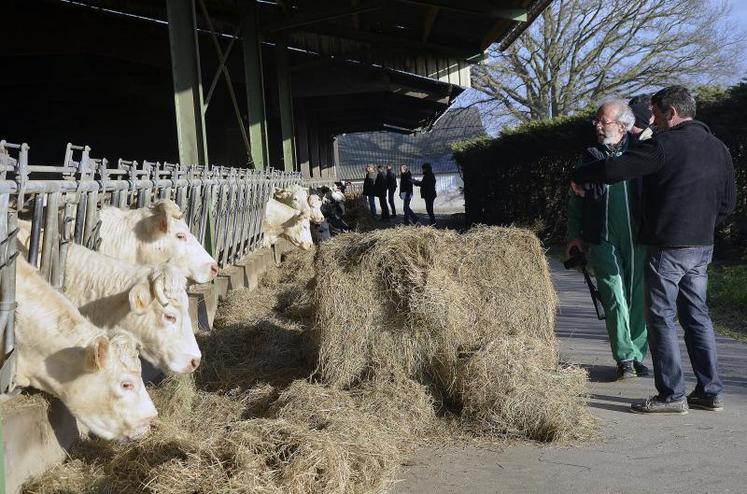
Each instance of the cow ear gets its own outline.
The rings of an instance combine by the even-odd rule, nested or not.
[[[149,283],[139,283],[130,289],[128,296],[129,300],[130,308],[135,314],[142,314],[151,303],[153,299],[152,296]]]
[[[96,338],[86,349],[86,369],[93,372],[103,369],[106,365],[110,351],[108,338],[102,335]]]
[[[159,230],[163,233],[167,233],[169,229],[169,216],[164,214],[165,215],[159,215],[158,220],[159,218]]]

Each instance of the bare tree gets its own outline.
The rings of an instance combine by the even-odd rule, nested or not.
[[[480,100],[488,103],[487,111],[494,116],[522,122],[571,114],[610,94],[631,95],[643,90],[675,83],[690,84],[709,84],[734,74],[740,64],[744,40],[743,31],[728,23],[729,7],[725,0],[555,0],[520,38],[503,53],[492,47],[487,62],[473,69],[473,87],[481,92]]]

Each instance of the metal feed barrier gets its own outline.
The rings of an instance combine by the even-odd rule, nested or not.
[[[32,222],[32,229],[29,243],[28,262],[38,266],[43,277],[59,290],[64,286],[64,275],[68,246],[71,241],[96,250],[99,245],[99,210],[105,206],[126,208],[147,206],[160,199],[172,199],[178,204],[191,231],[213,256],[222,268],[236,262],[262,244],[261,226],[266,203],[275,187],[281,188],[303,182],[300,173],[271,170],[264,171],[216,166],[189,165],[144,161],[140,163],[119,159],[113,168],[105,158],[92,158],[90,147],[67,144],[62,165],[32,165],[29,161],[29,145],[0,141],[0,336],[6,363],[0,376],[0,393],[5,392],[12,374],[12,351],[14,347],[15,261],[18,252],[15,241],[19,216]]]

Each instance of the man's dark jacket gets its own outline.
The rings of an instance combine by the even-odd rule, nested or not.
[[[427,199],[434,199],[437,197],[436,188],[436,179],[434,173],[431,171],[425,171],[422,179],[418,182],[419,181],[413,182],[420,185],[421,189],[420,193],[422,198]]]
[[[613,183],[642,175],[642,217],[638,243],[666,247],[713,245],[714,230],[735,208],[736,201],[735,178],[731,156],[725,145],[713,135],[705,124],[692,120],[656,134],[652,139],[638,143],[621,156],[581,167],[574,172],[572,180],[577,183]]]
[[[607,229],[608,208],[609,204],[608,198],[609,192],[603,184],[589,184],[586,189],[586,193],[581,202],[581,239],[588,243],[597,244],[608,234]],[[611,150],[601,143],[586,149],[581,158],[581,167],[615,156],[619,156],[621,152],[625,152],[631,145],[635,145],[633,136],[629,133],[624,136],[617,152]],[[640,214],[641,179],[629,180],[630,196],[631,201],[629,208],[632,221],[637,225]]]
[[[413,188],[412,175],[409,170],[401,174],[399,187],[401,193],[408,193],[413,194]]]
[[[387,187],[386,181],[386,177],[383,171],[379,171],[377,174],[374,187],[375,195],[378,197],[386,197]]]
[[[374,180],[371,173],[367,173],[364,181],[363,188],[363,196],[375,196],[375,185]]]
[[[386,180],[387,190],[392,192],[396,191],[397,187],[397,184],[396,177],[392,170],[387,170],[386,175]]]

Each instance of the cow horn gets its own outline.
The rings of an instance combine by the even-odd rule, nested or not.
[[[156,298],[161,305],[165,307],[169,305],[169,301],[164,292],[164,279],[163,274],[159,274],[153,281],[153,287]]]

